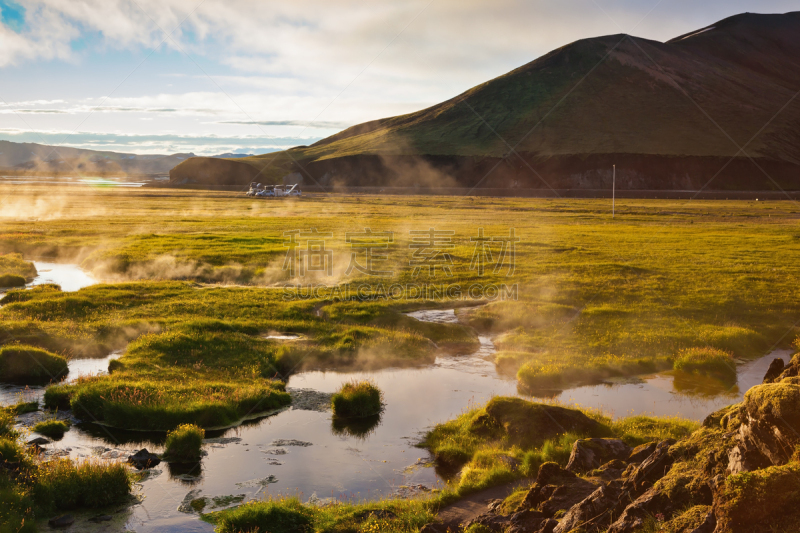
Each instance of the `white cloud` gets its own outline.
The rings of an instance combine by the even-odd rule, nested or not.
[[[37,84],[35,97],[25,96],[0,107],[4,120],[37,131],[91,127],[100,133],[141,132],[144,124],[156,131],[228,135],[289,133],[285,136],[334,131],[342,126],[416,110],[445,99],[579,38],[626,32],[663,41],[741,11],[782,12],[792,10],[796,0],[669,0],[422,0],[298,0],[293,2],[252,0],[25,0],[25,24],[17,32],[0,23],[0,71],[15,64],[18,70],[38,60],[61,60],[75,65],[75,73],[61,75],[72,82],[87,72],[102,78],[106,59],[124,57],[131,63],[120,70],[127,75],[143,58],[178,57],[186,71],[159,72],[132,88],[136,75],[107,98],[100,91],[111,91],[119,80],[109,79],[107,89],[88,82],[66,98],[57,81]],[[0,79],[0,90],[16,82]],[[162,42],[164,49],[147,55]],[[210,81],[204,71],[214,74]]]

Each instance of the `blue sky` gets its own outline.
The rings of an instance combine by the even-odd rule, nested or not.
[[[367,2],[353,0],[277,2],[246,0],[0,0],[0,139],[144,153],[194,152],[201,155],[228,152],[262,153],[299,144],[308,144],[355,123],[413,111],[452,97],[466,89],[515,68],[555,48],[581,38],[607,34],[626,33],[663,41],[741,12],[780,13],[798,9],[798,1],[566,0],[403,0]]]

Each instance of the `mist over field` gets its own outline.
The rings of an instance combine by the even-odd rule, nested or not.
[[[148,0],[0,0],[0,468],[0,531],[364,533],[765,533],[796,531],[800,518],[800,305],[796,296],[800,270],[800,13],[791,1],[646,2],[641,0],[320,2]]]

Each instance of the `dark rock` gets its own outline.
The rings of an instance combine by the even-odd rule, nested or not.
[[[40,446],[48,444],[51,442],[49,439],[42,437],[38,437],[31,440],[26,443],[29,446]]]
[[[788,365],[786,365],[781,373],[778,377],[774,379],[774,382],[779,382],[784,379],[792,377],[796,377],[800,375],[800,354],[795,354]]]
[[[153,467],[159,464],[161,460],[158,455],[150,453],[147,449],[142,449],[127,458],[127,462],[131,464],[139,470]]]
[[[714,533],[716,526],[716,518],[713,509],[708,512],[703,523],[696,528],[690,531],[689,533]]]
[[[454,533],[462,530],[463,529],[457,524],[430,523],[425,525],[420,529],[420,533]]]
[[[753,387],[747,392],[740,408],[740,417],[742,423],[735,438],[737,446],[729,454],[728,472],[735,473],[771,465],[782,465],[788,462],[800,442],[800,386],[789,383],[772,383]]]
[[[546,519],[542,512],[531,510],[526,510],[505,516],[488,513],[481,515],[464,524],[464,529],[468,528],[474,524],[479,524],[497,532],[506,532],[513,531],[517,533],[538,533],[542,524]]]
[[[562,468],[557,463],[544,463],[539,469],[536,481],[531,487],[520,505],[520,510],[540,508],[546,517],[551,517],[560,510],[566,510],[584,499],[596,489],[597,485],[578,477],[574,474]]]
[[[577,478],[575,474],[563,468],[555,462],[548,462],[541,465],[537,473],[536,483],[543,485],[549,485],[553,484],[557,485],[562,483],[571,481]]]
[[[495,514],[502,504],[504,500],[502,499],[493,499],[488,502],[488,512],[494,513]]]
[[[53,528],[63,528],[68,527],[74,523],[76,519],[71,515],[67,514],[56,517],[49,519],[48,524]]]
[[[657,487],[652,487],[632,503],[626,507],[622,515],[608,528],[608,533],[631,533],[641,528],[647,519],[659,513],[667,516],[676,507],[665,494],[663,490]]]
[[[638,446],[632,450],[628,458],[627,457],[627,462],[632,463],[641,463],[651,455],[655,449],[658,443],[653,442],[644,444]]]
[[[640,492],[644,490],[655,481],[664,476],[669,470],[674,462],[674,458],[670,456],[669,449],[676,441],[673,439],[667,439],[658,443],[649,457],[642,462],[630,476],[626,482],[625,489]]]
[[[763,378],[762,383],[772,383],[775,379],[779,377],[784,370],[785,365],[782,359],[776,357],[771,363],[768,370]]]
[[[521,511],[510,516],[510,525],[505,529],[505,533],[538,533],[541,529],[544,522],[550,519],[545,518],[542,513],[535,511]]]
[[[594,469],[609,461],[614,459],[621,460],[626,460],[630,456],[632,449],[622,441],[618,439],[594,438],[576,440],[573,446],[570,458],[566,468],[569,471],[576,473],[584,473]]]
[[[585,532],[596,531],[607,526],[611,519],[610,511],[617,507],[622,493],[622,485],[617,482],[612,482],[598,488],[590,495],[582,501],[570,508],[554,529],[554,533],[567,533],[580,526]]]
[[[622,478],[623,474],[627,467],[627,466],[622,460],[614,459],[602,465],[591,472],[592,476],[600,476],[604,481],[618,480]]]
[[[546,519],[542,524],[538,532],[536,533],[553,533],[554,529],[558,525],[558,521],[554,519]]]

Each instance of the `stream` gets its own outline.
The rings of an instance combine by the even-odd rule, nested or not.
[[[232,429],[207,433],[206,455],[198,465],[180,468],[163,463],[150,470],[138,488],[141,501],[114,515],[119,529],[139,532],[172,531],[212,532],[214,527],[199,520],[187,502],[193,498],[241,495],[245,501],[269,494],[297,494],[305,501],[364,499],[422,493],[445,484],[432,466],[428,452],[415,446],[428,429],[498,395],[518,396],[516,380],[498,374],[492,361],[495,348],[491,337],[479,336],[480,346],[474,353],[439,355],[433,364],[422,367],[363,372],[307,371],[291,376],[286,386],[295,399],[292,407]],[[668,372],[567,390],[557,395],[554,400],[602,409],[616,418],[633,414],[675,415],[701,420],[712,411],[740,400],[747,389],[759,383],[774,357],[788,361],[792,352],[780,349],[760,359],[739,365],[738,384],[726,391],[702,382],[676,383],[676,376]],[[92,424],[76,424],[61,440],[45,446],[48,454],[78,458],[121,459],[142,447],[161,453],[164,435],[115,430]],[[386,408],[379,420],[359,427],[344,427],[333,421],[325,399],[345,381],[370,378],[384,392]],[[112,354],[106,359],[70,361],[70,378],[104,371]],[[409,316],[424,322],[458,323],[456,313],[451,309],[408,312]],[[43,268],[40,275],[72,288],[65,269]],[[95,527],[79,517],[71,530],[90,531]],[[0,389],[0,403],[14,403],[13,392]],[[30,426],[41,413],[20,416],[21,426]],[[41,394],[40,390],[32,389],[21,394]],[[291,343],[277,334],[272,339]],[[214,509],[212,499],[205,511]]]

